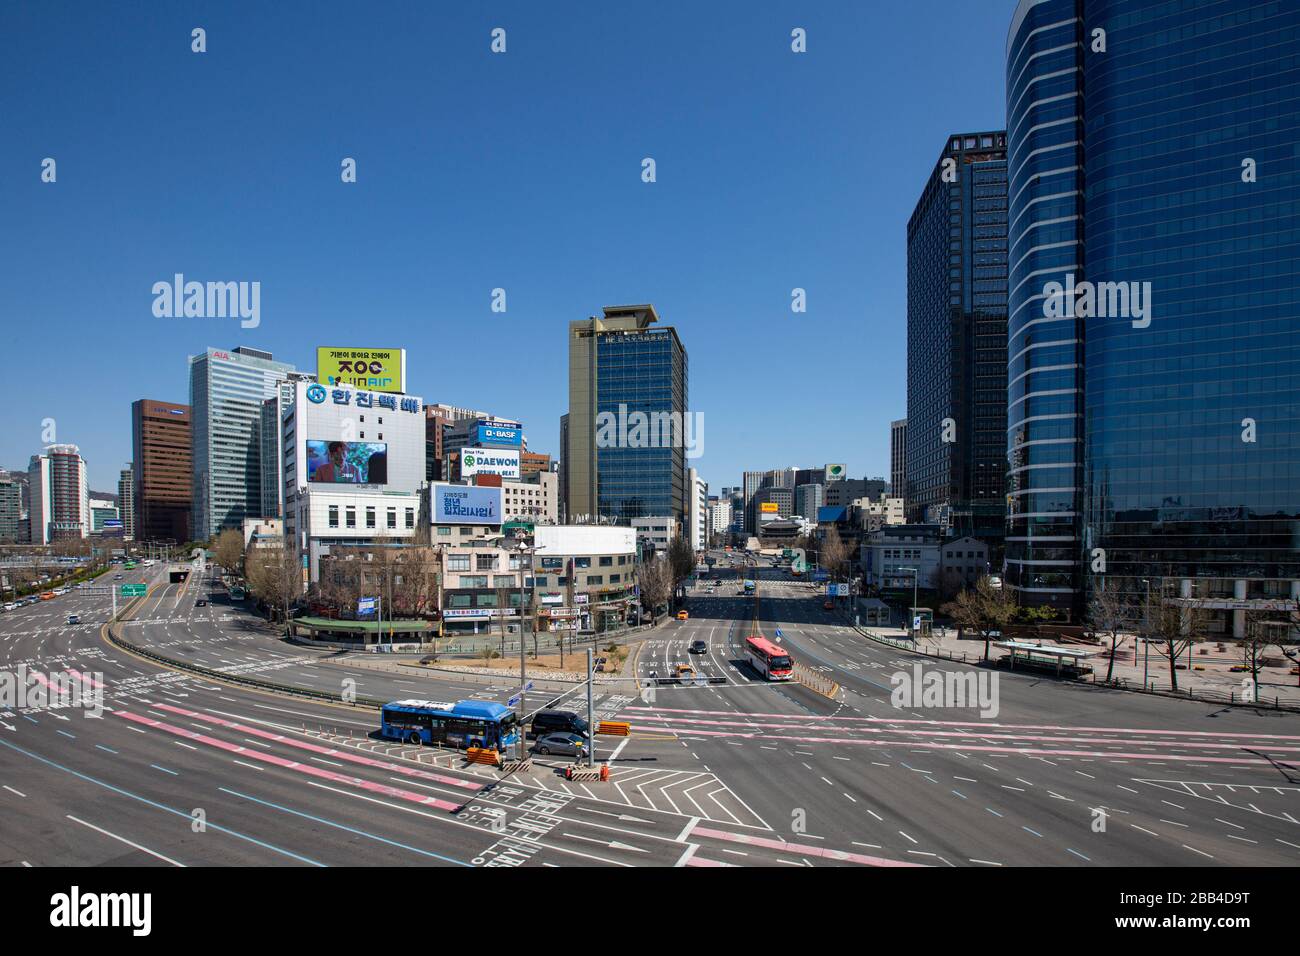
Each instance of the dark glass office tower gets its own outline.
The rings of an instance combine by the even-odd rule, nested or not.
[[[1007,497],[1005,579],[1023,604],[1052,606],[1074,613],[1081,601],[1079,520],[1082,448],[1082,325],[1076,318],[1044,315],[1044,284],[1082,271],[1082,212],[1083,200],[1081,59],[1083,27],[1077,0],[1024,0],[1016,10],[1009,36],[1007,58],[1008,184]]]
[[[1005,525],[1006,418],[1007,224],[1006,137],[1003,130],[950,136],[908,223],[908,345],[906,478],[909,521],[949,521],[957,534],[978,536],[1000,549]]]
[[[1074,535],[1062,534],[1062,552],[1032,533],[1015,583],[1028,594],[1053,579],[1072,588],[1078,608],[1103,577],[1091,565],[1104,554],[1106,584],[1141,591],[1160,583],[1170,597],[1192,598],[1215,613],[1213,628],[1226,635],[1242,634],[1246,611],[1300,592],[1300,163],[1300,4],[1261,0],[1210,0],[1181,4],[1144,0],[1021,0],[1008,43],[1008,124],[1012,234],[1009,399],[1047,402],[1013,417],[1009,441],[1013,495],[1080,515]],[[1104,293],[1085,317],[1042,321],[1043,284],[1066,273]],[[1041,443],[1033,414],[1051,414],[1066,440],[1072,400],[1081,419],[1077,481],[1064,480],[1074,463],[1053,464],[1050,457],[1069,453]],[[1049,560],[1058,556],[1067,570],[1056,580]],[[1105,52],[1094,51],[1096,29],[1105,29]],[[1027,371],[1031,387],[1017,390],[1017,376]],[[1080,488],[1076,504],[1066,507],[1071,486]],[[1020,350],[1042,343],[1025,361]]]
[[[602,316],[570,324],[570,398],[567,439],[566,493],[569,521],[595,515],[624,521],[643,516],[670,516],[685,522],[687,511],[686,460],[688,442],[703,436],[687,429],[688,372],[687,355],[673,327],[652,327],[659,319],[652,305],[605,307]],[[674,438],[667,425],[678,429]]]

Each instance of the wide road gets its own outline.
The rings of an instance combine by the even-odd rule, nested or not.
[[[931,661],[870,642],[823,610],[820,595],[765,569],[758,599],[739,596],[735,582],[689,596],[690,620],[663,625],[638,648],[638,675],[663,675],[684,662],[727,683],[637,691],[631,684],[600,685],[596,709],[634,722],[632,738],[600,738],[599,756],[613,767],[609,783],[564,781],[556,758],[504,779],[490,768],[464,768],[459,757],[378,741],[374,711],[267,693],[169,670],[123,652],[103,640],[109,598],[78,592],[0,616],[0,667],[103,685],[104,713],[37,707],[0,712],[0,861],[10,865],[392,864],[473,865],[1293,865],[1300,860],[1300,722],[1292,715],[1222,708],[999,674],[995,718],[977,710],[892,705],[890,676],[920,661],[926,670],[993,673]],[[133,603],[122,631],[129,640],[180,660],[340,695],[351,680],[362,697],[505,698],[508,682],[451,675],[294,647],[222,596],[202,607],[212,585],[196,576],[180,585],[153,578],[149,596]],[[743,639],[756,630],[773,637],[778,626],[795,659],[839,683],[833,700],[797,684],[767,684],[744,663]],[[687,653],[695,639],[706,641],[705,654]],[[66,626],[69,612],[89,623]]]

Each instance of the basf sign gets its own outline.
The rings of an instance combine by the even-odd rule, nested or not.
[[[317,347],[317,379],[320,384],[329,386],[350,385],[360,389],[393,393],[405,392],[406,366],[406,353],[404,349],[379,348],[351,348]]]
[[[492,474],[507,479],[518,479],[520,475],[520,452],[516,450],[488,449],[467,448],[461,450],[461,478],[467,479],[477,474]]]
[[[472,524],[499,525],[502,520],[502,489],[498,487],[449,485],[435,484],[430,487],[431,502],[430,509],[433,524]]]
[[[522,431],[520,427],[512,427],[494,423],[480,422],[476,428],[476,443],[482,446],[491,446],[517,448],[521,446]]]

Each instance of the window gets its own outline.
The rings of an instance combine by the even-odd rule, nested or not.
[[[493,586],[499,588],[513,588],[517,586],[517,579],[511,575],[495,575],[493,578]]]
[[[475,570],[480,571],[491,571],[496,569],[497,565],[497,558],[495,554],[480,554],[475,556]]]
[[[488,577],[485,575],[460,575],[460,587],[464,588],[483,589],[488,588]]]
[[[356,528],[356,511],[354,506],[347,506],[345,515],[347,528],[352,529]]]
[[[587,575],[586,581],[588,585],[598,585],[604,583],[602,575]]]
[[[415,510],[412,508],[405,508],[405,527],[408,529],[413,529],[415,520]]]
[[[608,567],[612,566],[613,562],[612,557],[606,556],[599,558],[599,567]]]
[[[439,536],[450,536],[452,532],[452,529],[448,527],[440,527],[436,530]]]
[[[366,527],[373,530],[376,526],[376,516],[374,507],[366,507]]]
[[[387,529],[397,529],[397,513],[395,508],[388,508],[386,516],[387,518]]]
[[[471,606],[471,595],[465,594],[452,594],[447,596],[448,606],[454,608],[467,608]]]
[[[331,528],[337,528],[339,525],[339,509],[337,505],[330,505],[328,509],[328,526]]]
[[[448,556],[448,571],[455,572],[466,571],[470,571],[470,564],[469,555],[463,554],[453,554]]]
[[[590,557],[577,557],[575,560],[575,566],[580,569],[585,569],[591,567],[591,561]]]

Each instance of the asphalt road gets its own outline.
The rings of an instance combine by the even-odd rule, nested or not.
[[[430,751],[376,740],[374,711],[277,695],[170,671],[116,649],[102,638],[109,598],[78,592],[0,616],[0,670],[83,675],[104,685],[104,714],[36,707],[0,711],[0,862],[9,865],[844,865],[1296,865],[1300,856],[1300,720],[1293,715],[1215,707],[999,673],[994,717],[973,708],[893,706],[891,675],[913,668],[992,677],[992,672],[927,660],[868,641],[823,610],[821,596],[767,569],[757,602],[737,595],[735,583],[689,597],[690,619],[654,631],[638,652],[638,675],[663,674],[685,661],[726,684],[657,688],[641,697],[630,684],[600,686],[598,714],[633,721],[632,738],[599,738],[598,756],[614,770],[610,783],[564,781],[557,758],[507,778]],[[197,608],[209,586],[196,580],[178,586],[156,581],[123,630],[130,641],[203,666],[341,694],[348,678],[362,696],[504,699],[514,688],[490,680],[439,675],[287,645],[249,614],[222,599]],[[799,685],[763,683],[743,661],[743,640],[756,629],[772,637],[777,627],[796,660],[839,682],[834,700]],[[706,655],[686,653],[696,638],[708,642]],[[66,626],[69,612],[88,623]]]

